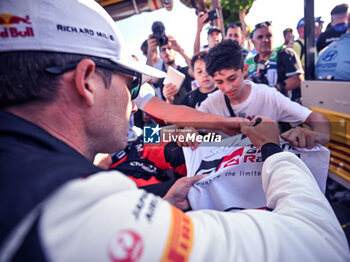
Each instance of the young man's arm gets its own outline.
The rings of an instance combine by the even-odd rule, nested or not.
[[[309,126],[312,130],[305,128],[298,127],[290,129],[290,130],[280,135],[282,138],[290,142],[293,146],[298,147],[305,147],[310,148],[314,147],[315,143],[320,143],[318,144],[324,145],[328,143],[330,139],[330,135],[331,131],[329,120],[323,115],[312,111],[305,121],[305,124]]]
[[[298,126],[287,131],[281,134],[281,138],[291,143],[295,147],[304,147],[311,148],[317,143],[324,145],[329,142],[330,136],[330,124],[327,118],[321,114],[314,112],[307,108],[297,103],[292,101],[287,97],[283,95],[275,90],[269,88],[269,92],[273,93],[274,96],[273,103],[274,108],[278,108],[276,121],[286,122],[297,125],[304,123],[309,126],[312,130],[306,128],[302,128]]]
[[[178,105],[173,105],[165,102],[157,97],[152,97],[145,105],[142,110],[156,117],[167,121],[181,127],[190,126],[197,128],[205,128],[218,130],[218,129],[230,135],[232,135],[240,133],[240,122],[243,121],[241,118],[227,118],[217,115],[211,114],[207,114],[186,106]]]
[[[306,120],[305,123],[306,124],[312,128],[313,132],[317,133],[316,134],[316,138],[315,142],[324,145],[328,143],[330,139],[331,129],[330,123],[328,119],[323,115],[319,113],[315,112],[312,112]]]

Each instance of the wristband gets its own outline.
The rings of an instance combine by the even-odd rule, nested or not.
[[[276,153],[282,152],[283,150],[279,147],[280,146],[274,143],[270,142],[265,144],[264,144],[261,149],[262,157],[264,162],[269,156],[270,156]]]

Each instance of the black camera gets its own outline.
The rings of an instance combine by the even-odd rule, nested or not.
[[[155,21],[152,25],[152,27],[153,37],[156,39],[159,46],[162,46],[168,43],[168,39],[165,34],[165,28],[163,23],[159,21]]]
[[[253,77],[252,79],[254,83],[260,83],[268,85],[268,79],[266,77],[267,70],[270,68],[270,61],[268,60],[261,60],[257,65],[258,72],[258,76]]]
[[[205,21],[205,22],[212,21],[216,19],[218,19],[219,16],[218,11],[217,9],[214,9],[208,12],[208,17]]]

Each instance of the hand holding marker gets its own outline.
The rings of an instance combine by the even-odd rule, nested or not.
[[[254,122],[252,125],[252,127],[253,127],[257,125],[262,122],[262,120],[259,116]],[[245,134],[242,134],[241,140],[242,139],[243,139],[247,137]]]

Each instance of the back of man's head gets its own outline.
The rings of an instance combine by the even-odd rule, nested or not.
[[[346,3],[335,6],[332,10],[331,13],[332,26],[342,23],[346,23],[347,22],[348,8],[349,8],[348,4],[344,4]]]
[[[244,62],[243,57],[242,50],[239,44],[235,41],[229,39],[223,41],[216,46],[209,50],[205,60],[206,62],[206,69],[208,74],[213,77],[215,73],[224,69],[230,69],[239,70],[239,69],[243,70]]]
[[[343,4],[342,4],[335,6],[332,10],[330,14],[332,15],[330,16],[341,14],[347,14],[349,6],[347,6],[349,5],[345,3]]]

